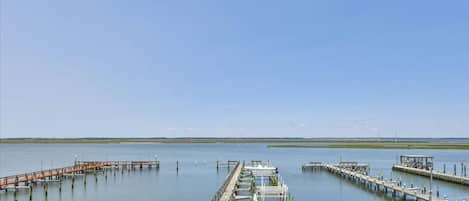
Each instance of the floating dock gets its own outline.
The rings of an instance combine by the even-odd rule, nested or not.
[[[374,190],[378,192],[382,192],[385,194],[391,193],[391,196],[394,197],[400,196],[404,200],[409,196],[414,198],[414,200],[431,201],[442,201],[446,200],[439,197],[439,193],[437,190],[437,196],[433,197],[430,189],[428,193],[426,188],[407,187],[398,181],[386,180],[382,177],[373,177],[360,172],[354,171],[349,168],[351,167],[342,167],[332,164],[328,164],[316,162],[315,163],[305,164],[303,166],[303,170],[305,170],[312,167],[317,168],[324,169],[334,174]]]

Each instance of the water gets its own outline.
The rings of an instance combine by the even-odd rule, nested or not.
[[[435,168],[442,171],[443,163],[447,163],[447,171],[453,171],[452,165],[464,161],[469,162],[469,151],[455,150],[385,150],[355,149],[314,149],[292,148],[267,148],[265,144],[111,144],[50,144],[30,144],[8,145],[0,144],[0,176],[4,176],[50,168],[72,165],[76,154],[78,160],[154,160],[155,156],[162,162],[159,171],[155,169],[131,172],[118,173],[114,177],[111,173],[106,181],[102,175],[98,177],[98,184],[92,174],[87,176],[87,186],[83,185],[83,178],[78,178],[72,192],[70,180],[63,182],[62,193],[58,192],[57,184],[50,184],[47,201],[99,201],[103,200],[122,201],[207,201],[226,177],[228,170],[224,169],[216,170],[216,160],[271,160],[279,169],[296,201],[314,200],[319,201],[343,201],[358,200],[363,201],[390,200],[390,198],[368,190],[344,180],[327,172],[301,172],[302,163],[313,161],[336,162],[340,160],[365,162],[370,164],[372,175],[383,175],[387,178],[391,177],[395,178],[400,177],[408,186],[412,183],[417,186],[428,186],[429,179],[412,175],[396,172],[392,172],[391,168],[399,154],[425,154],[435,156]],[[434,187],[439,187],[441,195],[446,194],[452,200],[460,200],[464,197],[469,199],[469,187],[434,180]],[[34,187],[33,200],[44,201],[44,194],[41,185]],[[13,193],[0,193],[0,200],[10,201],[14,200]],[[18,200],[28,200],[28,194],[25,190],[18,193]],[[176,160],[180,160],[180,170],[176,173]],[[461,169],[458,164],[458,174]]]

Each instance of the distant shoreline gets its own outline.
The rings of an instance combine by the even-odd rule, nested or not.
[[[358,148],[381,149],[469,149],[469,138],[209,138],[194,138],[181,138],[0,138],[0,144],[198,144],[229,143],[266,143],[271,148]]]
[[[344,144],[340,143],[322,144],[306,144],[294,143],[296,144],[290,143],[292,144],[271,144],[267,146],[270,148],[332,148],[355,149],[418,149],[441,150],[469,150],[469,143],[461,144],[455,144],[443,143],[439,144],[431,143],[417,143],[413,144],[409,143],[371,143],[373,144],[367,143],[348,143]]]

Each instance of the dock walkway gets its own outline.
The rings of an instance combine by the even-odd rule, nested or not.
[[[465,185],[469,186],[469,177],[465,177],[457,175],[453,175],[440,172],[433,171],[432,173],[428,170],[415,168],[399,165],[395,164],[397,165],[393,165],[393,170],[414,174],[422,176],[429,177],[431,173],[434,180],[435,179],[436,179],[449,182]]]
[[[383,190],[386,194],[388,191],[392,192],[392,195],[395,196],[398,194],[402,195],[404,200],[407,196],[413,196],[415,200],[432,201],[443,201],[445,200],[437,197],[431,197],[430,194],[420,192],[418,189],[412,188],[407,188],[402,186],[397,183],[390,181],[383,180],[378,178],[351,171],[341,168],[330,165],[325,165],[325,168],[331,172],[352,180],[372,187],[374,186],[377,191]]]
[[[55,178],[63,176],[79,174],[83,173],[87,171],[96,171],[103,168],[108,167],[138,167],[142,168],[143,166],[154,167],[159,168],[159,161],[77,161],[73,166],[51,169],[26,173],[3,177],[0,178],[0,190],[6,189],[11,186],[17,187],[20,184],[25,184],[26,187],[30,183],[41,181],[49,181]]]
[[[224,182],[219,188],[213,196],[212,195],[211,201],[229,201],[233,200],[233,196],[236,190],[236,184],[243,168],[245,164],[237,161],[235,167],[229,174],[226,178]]]
[[[365,186],[379,192],[381,191],[386,194],[390,192],[393,197],[400,196],[405,200],[409,195],[415,199],[413,200],[432,201],[444,201],[447,199],[443,199],[438,196],[431,196],[430,193],[423,192],[423,191],[417,188],[408,188],[404,186],[400,185],[400,183],[395,181],[385,180],[383,178],[375,177],[370,176],[358,171],[353,171],[336,165],[320,163],[316,163],[304,164],[303,169],[307,168],[316,169],[314,168],[324,169],[332,173],[357,183]]]

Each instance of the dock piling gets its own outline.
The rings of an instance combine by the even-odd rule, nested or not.
[[[461,166],[461,176],[464,176],[464,173],[463,175],[464,171],[464,164],[462,161]]]
[[[382,192],[387,195],[389,190],[392,197],[400,196],[403,200],[410,199],[409,196],[414,200],[431,201],[444,201],[439,198],[439,189],[437,189],[437,197],[432,199],[432,182],[433,176],[432,168],[430,168],[431,173],[430,177],[430,185],[428,190],[426,186],[421,186],[421,188],[415,188],[419,186],[413,184],[409,184],[407,188],[400,179],[397,179],[397,182],[385,179],[381,176],[371,176],[355,169],[348,167],[344,167],[337,164],[320,164],[322,168],[332,173],[345,179],[364,186],[368,189],[370,189],[376,192]],[[316,163],[304,164],[305,167],[315,167]]]
[[[467,173],[466,175],[467,171],[467,165],[464,165],[464,177],[467,177]]]
[[[429,195],[429,200],[432,201],[432,191],[433,175],[433,168],[430,168],[430,180],[429,189],[430,187],[429,192],[430,190]],[[426,192],[426,189],[425,190]]]
[[[43,185],[44,187],[44,193],[46,194],[44,194],[47,200],[48,194],[48,185],[46,181]]]
[[[32,193],[33,191],[32,190],[33,188],[31,184],[29,187],[29,200],[32,201]]]
[[[453,166],[453,171],[455,172],[448,171],[447,173],[439,172],[434,172],[436,171],[431,172],[430,170],[414,168],[412,167],[407,167],[400,165],[393,165],[393,170],[410,173],[412,174],[419,175],[424,177],[428,177],[433,176],[433,179],[436,179],[446,181],[463,185],[469,185],[469,178],[463,176],[457,175],[456,169],[455,169],[457,165]]]
[[[94,171],[95,178],[95,182],[98,183],[98,171],[103,170],[104,176],[107,182],[108,173],[106,168],[134,166],[138,165],[143,170],[143,166],[154,167],[159,168],[159,161],[105,161],[107,162],[99,161],[76,161],[73,166],[43,170],[34,172],[26,173],[3,177],[0,180],[0,190],[6,192],[13,191],[14,200],[16,200],[19,189],[27,189],[29,192],[29,198],[32,199],[33,188],[33,184],[40,182],[43,187],[44,197],[48,198],[48,188],[49,182],[58,182],[58,190],[60,194],[62,191],[62,179],[67,176],[71,177],[71,183],[72,193],[74,189],[75,179],[76,175],[84,176],[83,181],[85,188],[86,186],[88,172]]]

